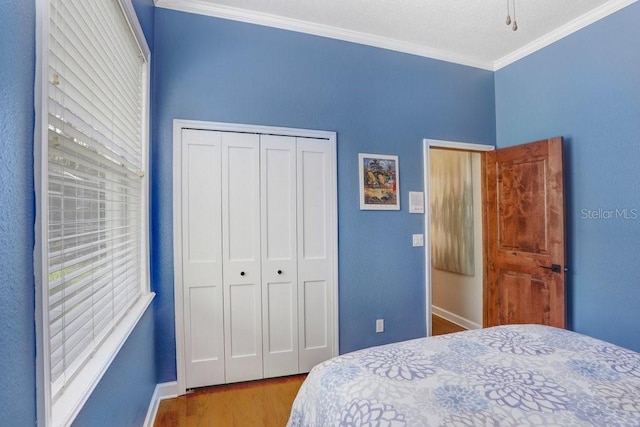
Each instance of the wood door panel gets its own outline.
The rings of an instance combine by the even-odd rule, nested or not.
[[[500,305],[505,308],[499,312],[500,324],[517,324],[530,323],[549,324],[550,320],[549,292],[549,288],[545,281],[528,275],[518,274],[503,270],[499,272],[499,280],[501,283],[498,298],[502,300]]]
[[[564,270],[565,263],[564,228],[564,193],[562,163],[562,138],[554,138],[497,150],[485,155],[484,206],[485,278],[484,307],[483,313],[485,326],[515,323],[534,323],[565,327],[565,293]]]
[[[542,158],[531,161],[521,162],[507,162],[497,165],[498,186],[497,186],[499,209],[500,214],[498,218],[499,250],[517,251],[531,253],[548,253],[548,243],[546,233],[545,215],[546,197],[547,190],[545,185],[546,163]]]

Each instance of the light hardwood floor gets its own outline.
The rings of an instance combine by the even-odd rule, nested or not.
[[[161,401],[153,427],[210,427],[246,427],[281,427],[285,426],[290,414],[291,405],[306,375],[297,375],[288,377],[270,379],[202,388],[187,395]],[[435,315],[432,318],[432,330],[434,336],[465,330],[461,327]]]
[[[441,335],[450,333],[464,331],[466,329],[454,323],[448,321],[436,315],[432,315],[432,334],[433,336],[437,335]]]
[[[293,401],[306,375],[295,375],[295,376],[208,387],[180,397],[161,401],[155,421],[154,427],[189,427],[193,426],[240,427],[282,427],[286,425]]]

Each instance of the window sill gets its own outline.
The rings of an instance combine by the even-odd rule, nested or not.
[[[149,306],[155,295],[151,292],[141,296],[91,359],[65,389],[58,399],[51,407],[51,421],[50,426],[55,427],[70,425],[78,414],[130,335]]]

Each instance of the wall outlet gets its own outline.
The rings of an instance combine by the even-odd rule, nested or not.
[[[376,333],[379,333],[384,332],[384,319],[377,319],[376,322]]]

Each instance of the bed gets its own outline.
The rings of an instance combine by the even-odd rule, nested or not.
[[[585,425],[608,426],[640,426],[640,354],[602,341],[566,330],[540,325],[510,325],[413,340],[370,348],[339,356],[314,367],[302,385],[293,405],[288,426],[579,426]]]

